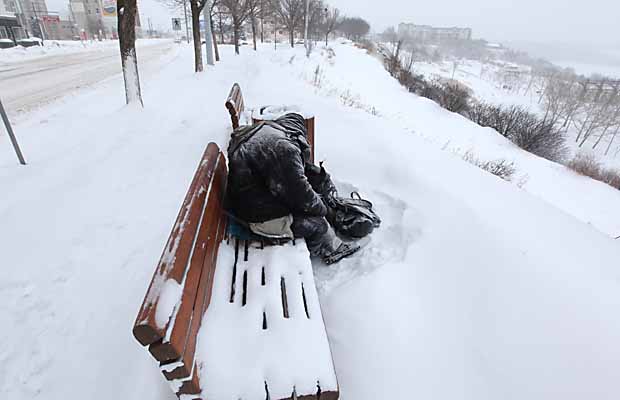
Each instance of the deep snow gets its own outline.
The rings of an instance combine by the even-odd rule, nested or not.
[[[245,48],[238,58],[225,46],[221,63],[196,76],[192,71],[191,47],[183,46],[175,60],[142,80],[145,108],[125,107],[121,75],[33,113],[14,127],[30,165],[18,167],[5,136],[0,136],[0,239],[4,273],[0,281],[0,326],[7,327],[0,334],[0,398],[60,400],[79,396],[91,399],[174,398],[149,355],[131,336],[131,326],[201,153],[210,140],[224,146],[231,128],[223,102],[234,80],[240,82],[248,107],[270,104],[296,104],[316,114],[316,159],[323,160],[343,191],[355,188],[374,201],[385,222],[360,255],[330,267],[316,264],[314,270],[343,400],[397,397],[445,399],[616,399],[620,394],[620,316],[619,242],[609,237],[620,228],[619,192],[519,150],[494,134],[405,91],[383,69],[379,60],[350,45],[333,43],[334,55],[319,49],[306,61],[302,49],[263,47],[257,55]],[[520,172],[530,176],[523,190],[490,175],[442,149],[448,141],[453,148],[472,149],[481,157],[514,159]],[[314,78],[319,64],[320,83]]]

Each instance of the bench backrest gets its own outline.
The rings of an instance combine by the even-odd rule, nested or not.
[[[242,94],[241,89],[238,83],[234,83],[232,88],[225,103],[225,105],[229,112],[231,119],[233,129],[239,128],[241,114],[244,110],[244,102]]]
[[[227,175],[226,160],[216,143],[210,143],[204,153],[181,208],[133,327],[133,335],[143,346],[149,346],[149,351],[163,365],[173,363],[175,368],[163,368],[166,378],[184,380],[192,375],[197,334],[205,311],[210,301],[219,244],[224,238],[226,227],[226,220],[222,208],[225,191]]]

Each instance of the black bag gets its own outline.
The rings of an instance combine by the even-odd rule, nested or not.
[[[328,212],[327,218],[332,226],[339,234],[352,238],[361,238],[366,236],[381,224],[381,218],[374,212],[372,203],[364,199],[356,192],[351,192],[351,198],[343,198],[339,197],[334,193],[326,199],[329,211]]]
[[[318,167],[310,164],[306,164],[305,173],[312,187],[322,198],[328,210],[326,218],[330,224],[338,234],[351,238],[362,238],[368,235],[376,228],[380,226],[381,220],[379,216],[374,212],[372,203],[364,199],[356,192],[351,192],[351,198],[345,198],[339,197],[337,190],[329,175],[320,162]]]

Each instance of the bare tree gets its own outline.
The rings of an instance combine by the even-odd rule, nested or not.
[[[324,17],[324,3],[320,0],[306,0],[306,7],[304,11],[304,30],[303,34],[306,51],[306,55],[309,56],[314,46],[312,39],[314,36],[316,39],[316,34],[321,24]]]
[[[263,12],[261,11],[262,1],[258,0],[247,0],[248,14],[250,21],[252,32],[253,48],[256,52],[257,48],[257,19],[259,15]]]
[[[209,15],[211,27],[211,32],[215,55],[215,59],[216,61],[220,61],[219,49],[218,46],[217,39],[214,27],[213,17],[214,17],[219,0],[215,0],[211,5]]]
[[[395,45],[399,39],[399,37],[394,27],[390,26],[385,30],[381,34],[380,36],[382,41],[385,42],[392,44],[390,45]]]
[[[193,40],[195,68],[195,72],[202,72],[204,68],[203,67],[202,52],[201,41],[200,24],[199,22],[201,14],[208,0],[189,0],[190,4]],[[184,0],[163,0],[177,9],[184,6]]]
[[[302,0],[273,0],[273,7],[275,12],[286,28],[289,33],[289,38],[291,47],[294,47],[295,33],[296,29],[300,27],[304,13],[304,5]]]
[[[190,5],[192,24],[192,29],[193,41],[195,65],[195,72],[202,72],[204,68],[203,66],[202,53],[201,37],[200,28],[200,23],[199,21],[202,11],[206,4],[206,0],[190,0]]]
[[[239,40],[242,27],[243,23],[246,21],[250,14],[250,3],[252,3],[252,0],[220,0],[220,2],[229,12],[232,19],[233,35],[233,40],[235,48],[235,53],[239,55]]]
[[[333,33],[337,28],[341,20],[339,8],[325,7],[324,12],[325,10],[325,17],[321,26],[321,30],[325,38],[325,44],[327,47],[328,43],[329,35]]]
[[[343,19],[339,25],[339,30],[349,39],[358,41],[362,39],[370,30],[370,26],[368,22],[363,19],[358,17],[352,18],[347,17]]]
[[[117,0],[118,29],[119,41],[122,68],[125,86],[125,92],[127,104],[139,102],[143,106],[139,77],[135,44],[136,36],[135,29],[137,14],[137,5],[136,0]]]

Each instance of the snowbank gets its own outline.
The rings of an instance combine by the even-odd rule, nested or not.
[[[28,47],[18,46],[5,49],[0,49],[0,65],[36,59],[49,56],[59,56],[73,54],[80,52],[98,52],[113,48],[118,48],[118,41],[114,40],[96,41],[92,40],[86,41],[72,41],[46,40],[43,46],[36,46]],[[170,42],[172,39],[138,39],[136,43],[138,48],[156,45],[163,42]]]
[[[4,272],[0,282],[0,326],[7,327],[0,334],[0,398],[21,400],[36,397],[57,400],[80,396],[91,399],[174,399],[151,358],[131,336],[132,323],[201,153],[209,140],[224,145],[231,128],[223,102],[234,80],[241,84],[247,105],[296,104],[316,114],[317,160],[324,160],[343,191],[355,188],[374,201],[385,222],[360,255],[332,267],[314,266],[343,400],[397,397],[448,399],[616,399],[620,394],[620,316],[619,243],[608,237],[619,226],[618,193],[522,152],[494,134],[405,91],[383,70],[380,61],[349,45],[334,44],[334,55],[319,49],[307,60],[301,48],[272,50],[269,46],[234,58],[231,47],[222,47],[223,62],[197,76],[192,71],[191,48],[185,46],[177,59],[143,80],[145,109],[124,106],[121,76],[36,112],[14,126],[30,166],[18,167],[5,136],[0,136],[0,239]],[[447,143],[485,157],[514,159],[520,172],[531,176],[523,190],[486,173],[441,148]]]

